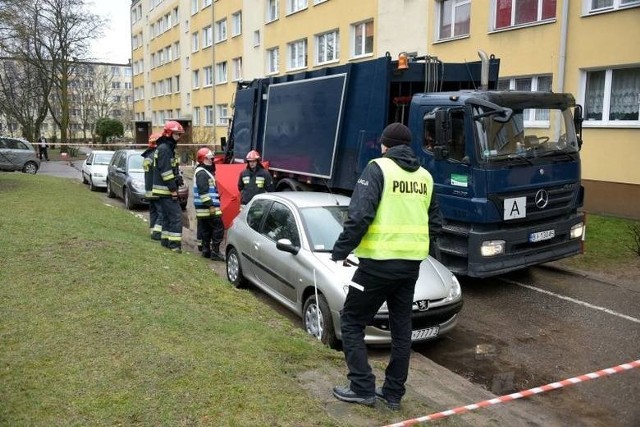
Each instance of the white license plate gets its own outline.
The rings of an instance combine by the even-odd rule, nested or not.
[[[437,337],[439,332],[439,327],[435,326],[437,327],[434,327],[412,331],[412,340],[420,340],[424,339]]]
[[[551,229],[553,230],[548,230],[532,233],[529,236],[529,241],[532,242],[537,242],[546,240],[551,239],[555,237],[555,230]]]

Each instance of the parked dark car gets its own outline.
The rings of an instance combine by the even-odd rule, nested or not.
[[[0,137],[0,170],[13,171],[21,171],[30,174],[36,174],[40,165],[40,161],[32,144],[24,140],[15,138],[4,137]]]
[[[137,206],[141,206],[148,205],[148,201],[145,197],[145,186],[144,177],[142,150],[122,149],[115,152],[109,164],[107,174],[107,195],[111,198],[117,197],[123,199],[126,209],[132,209]],[[189,189],[184,185],[179,187],[178,192],[181,208],[185,209],[188,201]]]

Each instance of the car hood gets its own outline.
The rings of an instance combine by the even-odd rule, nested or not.
[[[448,297],[452,284],[452,273],[444,266],[436,260],[430,256],[420,263],[420,270],[414,293],[414,301],[423,300],[438,300]],[[350,285],[354,274],[357,268],[358,260],[354,255],[349,255],[347,260],[349,265],[345,266],[341,263],[336,263],[330,259],[331,254],[322,252],[314,252],[315,256],[321,264],[337,278],[343,284]]]

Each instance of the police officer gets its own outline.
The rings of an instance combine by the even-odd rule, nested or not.
[[[213,164],[213,152],[209,149],[205,147],[199,149],[196,156],[198,164],[195,170],[194,176],[193,195],[197,221],[197,233],[201,240],[202,250],[201,255],[216,261],[225,261],[218,250],[224,236],[224,228],[222,220],[222,212],[220,206],[220,197],[216,186],[215,173],[215,168]]]
[[[238,184],[238,188],[241,193],[241,205],[245,205],[257,194],[274,191],[273,180],[270,174],[264,168],[260,161],[260,152],[253,150],[247,153],[246,159],[247,167],[240,175]]]
[[[154,196],[152,192],[153,188],[153,170],[154,154],[157,146],[156,141],[160,138],[161,133],[158,132],[150,134],[148,142],[148,148],[141,154],[143,158],[143,166],[145,182],[145,197],[149,203],[149,228],[151,239],[160,241],[161,237],[163,218],[157,196]]]
[[[412,332],[411,319],[414,290],[420,264],[429,254],[430,234],[438,233],[441,228],[441,217],[433,191],[433,180],[430,174],[421,167],[410,146],[412,136],[410,130],[401,123],[393,123],[385,128],[380,139],[383,157],[371,161],[364,170],[354,189],[343,231],[332,249],[332,260],[342,263],[353,249],[360,261],[352,281],[363,286],[363,291],[350,286],[341,315],[343,347],[350,385],[334,387],[333,394],[339,400],[373,406],[378,397],[392,410],[399,409],[408,373]],[[363,332],[386,299],[388,308],[392,342],[390,357],[382,387],[376,389],[374,375],[369,364]]]
[[[153,184],[152,195],[158,197],[158,203],[163,214],[164,222],[162,226],[161,244],[177,253],[181,253],[182,227],[182,213],[178,197],[178,187],[182,178],[179,173],[179,161],[175,155],[175,148],[180,138],[185,132],[181,124],[175,121],[167,121],[164,127],[162,135],[157,141],[157,147],[154,154],[153,173]]]

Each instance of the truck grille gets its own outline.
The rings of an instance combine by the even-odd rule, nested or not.
[[[533,222],[540,220],[563,215],[572,209],[575,201],[579,184],[564,184],[566,185],[545,188],[541,187],[532,189],[527,191],[521,191],[512,193],[495,195],[488,197],[495,205],[499,212],[503,212],[505,199],[516,197],[526,197],[526,218],[510,220],[509,224],[518,224],[524,222]],[[536,193],[542,189],[546,190],[548,194],[548,204],[542,208],[537,207],[535,201]]]

